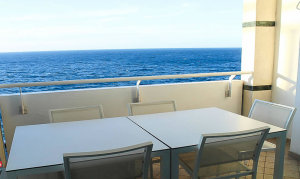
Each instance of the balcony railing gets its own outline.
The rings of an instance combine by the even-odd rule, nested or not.
[[[0,88],[13,88],[17,87],[19,88],[23,87],[44,86],[62,85],[83,84],[99,83],[112,82],[136,81],[149,80],[173,79],[186,78],[204,77],[225,76],[239,75],[246,74],[251,74],[254,72],[246,71],[237,71],[233,72],[225,72],[205,73],[185,74],[174,75],[170,75],[150,76],[144,76],[130,77],[110,78],[91,79],[75,80],[60,81],[40,82],[19,83],[9,84],[0,84]]]
[[[19,88],[21,103],[21,108],[22,114],[26,114],[27,112],[26,106],[25,106],[22,94],[22,87],[46,86],[64,85],[85,84],[99,83],[114,82],[135,81],[137,81],[136,86],[136,102],[140,102],[139,86],[141,81],[144,80],[152,80],[173,79],[186,78],[205,77],[226,76],[230,76],[228,81],[228,87],[225,92],[225,97],[231,97],[231,82],[234,78],[237,75],[250,74],[254,73],[250,71],[235,71],[233,72],[225,72],[205,73],[185,74],[171,75],[149,76],[126,77],[114,78],[89,79],[77,80],[56,81],[42,82],[17,83],[11,84],[0,84],[0,88]]]

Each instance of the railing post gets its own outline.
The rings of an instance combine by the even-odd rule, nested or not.
[[[19,88],[20,93],[21,107],[21,112],[23,115],[28,113],[27,109],[24,103],[23,95],[22,94],[22,90],[20,86]]]
[[[140,91],[139,86],[141,82],[141,80],[138,80],[136,84],[136,100],[135,100],[137,103],[141,101],[140,98]]]
[[[225,92],[225,97],[231,97],[232,87],[232,81],[236,76],[237,75],[232,75],[229,77],[227,90]]]

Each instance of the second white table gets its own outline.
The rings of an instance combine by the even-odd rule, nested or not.
[[[275,166],[274,179],[279,179],[283,177],[283,166],[286,134],[286,130],[281,128],[252,119],[230,112],[217,108],[205,108],[201,109],[189,110],[164,113],[160,113],[144,115],[131,116],[127,117],[171,148],[171,169],[172,173],[171,175],[172,179],[178,179],[178,164],[179,166],[178,153],[185,152],[192,150],[199,142],[201,134],[214,133],[222,133],[233,132],[252,129],[265,126],[270,126],[270,131],[267,138],[277,138],[277,144],[275,159]]]

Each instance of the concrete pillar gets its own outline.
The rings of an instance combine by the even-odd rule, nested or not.
[[[276,9],[276,0],[244,0],[243,27],[242,57],[242,62],[241,67],[242,71],[254,71],[253,75],[243,75],[242,79],[244,82],[243,109],[243,115],[247,116],[253,101],[256,99],[260,99],[270,101],[271,99],[271,93],[273,74],[273,63],[274,59],[275,45]]]

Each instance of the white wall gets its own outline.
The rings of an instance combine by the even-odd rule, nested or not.
[[[299,38],[300,36],[300,10],[296,10],[296,6],[299,1],[297,0],[283,0],[278,2],[278,10],[276,25],[277,45],[277,51],[275,56],[274,67],[273,81],[272,92],[272,101],[283,104],[292,106],[295,104],[296,88],[298,69]]]
[[[298,82],[297,85],[296,89],[297,91],[296,97],[295,106],[296,107],[298,111],[295,116],[292,130],[292,135],[291,146],[290,151],[296,154],[300,155],[300,82]],[[298,79],[300,79],[300,70],[298,73]],[[297,64],[299,64],[298,69],[300,69],[300,63]],[[299,50],[300,48],[300,42],[299,44]],[[299,55],[299,61],[300,59],[300,53]]]
[[[52,109],[101,104],[102,103],[105,117],[128,116],[127,104],[132,102],[135,98],[136,91],[135,87],[116,87],[114,88],[108,88],[90,89],[66,91],[62,91],[24,94],[24,102],[28,109],[28,114],[22,115],[20,112],[20,95],[14,95],[0,96],[0,105],[8,149],[10,149],[15,127],[22,125],[27,125],[43,123],[49,123],[48,110]],[[233,81],[232,97],[228,98],[225,98],[225,89],[227,89],[228,81],[199,82],[195,83],[173,84],[157,85],[141,86],[141,98],[143,102],[150,101],[172,99],[176,101],[177,109],[180,110],[215,106],[237,113],[241,114],[242,94],[243,81],[237,80]]]
[[[296,10],[296,6],[299,0],[278,0],[277,6],[276,35],[276,49],[274,63],[274,69],[272,89],[272,101],[274,102],[296,107],[298,110],[295,115],[294,122],[292,129],[292,136],[291,151],[300,154],[300,133],[298,132],[300,128],[300,106],[299,101],[300,97],[298,93],[296,97],[296,92],[300,92],[299,82],[297,82],[297,77],[299,80],[299,69],[298,65],[299,59],[298,60],[299,50],[300,24],[300,10]]]
[[[141,87],[141,91],[140,95],[141,101],[146,102],[156,101],[163,100],[168,100],[172,99],[175,100],[177,109],[180,110],[194,109],[198,108],[211,107],[217,107],[240,114],[241,112],[242,98],[242,94],[243,82],[234,80],[233,83],[232,96],[227,98],[225,96],[225,90],[227,88],[228,81],[219,82],[215,82],[193,83],[185,83],[169,85],[157,85],[145,86]]]

